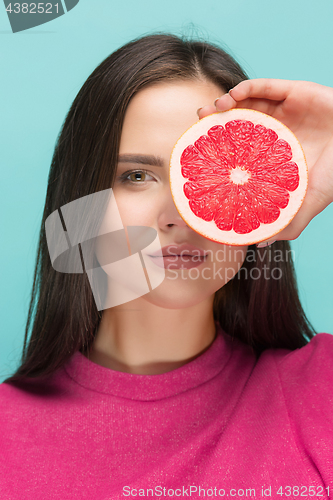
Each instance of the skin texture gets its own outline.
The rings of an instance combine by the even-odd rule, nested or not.
[[[292,130],[300,142],[306,157],[309,170],[309,181],[308,190],[303,204],[296,216],[286,228],[273,238],[276,240],[292,240],[297,238],[313,218],[333,202],[333,89],[325,86],[310,82],[273,79],[255,79],[241,82],[228,93],[221,96],[212,107],[209,103],[199,111],[199,119],[217,111],[224,111],[236,107],[254,109],[270,115],[279,120]]]
[[[163,161],[163,166],[158,166],[119,162],[116,179],[113,190],[123,225],[144,225],[156,229],[160,240],[161,247],[172,244],[180,245],[187,243],[209,252],[207,260],[196,268],[199,272],[187,269],[167,269],[164,281],[148,294],[126,303],[103,311],[101,323],[90,356],[90,360],[112,369],[139,374],[157,374],[172,370],[195,358],[211,344],[215,336],[215,327],[213,315],[213,303],[215,292],[237,273],[245,258],[247,247],[230,247],[208,240],[188,227],[177,211],[172,198],[169,183],[169,162],[173,146],[181,135],[198,120],[197,108],[213,101],[224,91],[208,81],[179,81],[175,82],[162,82],[146,88],[135,95],[128,106],[122,132],[119,155],[140,154],[159,156]],[[138,179],[127,171],[147,169],[148,175],[141,172]],[[121,182],[120,175],[128,172],[127,178],[133,182]],[[102,250],[97,248],[97,258]],[[102,226],[108,222],[105,218]],[[113,285],[109,279],[109,287]]]

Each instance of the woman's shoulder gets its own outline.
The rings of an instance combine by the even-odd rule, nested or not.
[[[283,386],[289,386],[290,390],[298,385],[313,384],[326,386],[327,390],[331,387],[324,385],[328,383],[333,384],[333,335],[326,333],[317,333],[305,346],[291,351],[286,349],[268,349],[264,351],[259,358],[259,362],[262,366],[265,365],[278,372],[280,380]]]
[[[8,383],[4,382],[0,383],[0,420],[7,416],[20,410],[27,413],[33,408],[42,407],[48,405],[57,404],[62,396],[66,393],[66,387],[61,381],[61,377],[58,373],[43,378],[27,379],[17,382],[12,382]]]
[[[298,349],[291,351],[281,349],[265,351],[263,356],[267,364],[274,365],[285,401],[290,413],[294,415],[307,413],[310,418],[323,422],[325,414],[333,430],[333,335],[326,333],[319,333],[314,336],[306,345]]]
[[[298,349],[291,351],[278,350],[274,357],[276,365],[282,380],[287,380],[291,378],[295,381],[299,380],[304,383],[305,381],[312,382],[316,381],[318,383],[322,381],[328,380],[332,382],[333,374],[333,335],[326,333],[318,333],[304,346]]]
[[[321,333],[316,335],[302,348],[286,353],[275,356],[275,363],[281,392],[288,415],[291,427],[299,447],[305,450],[306,454],[321,472],[323,479],[331,480],[332,446],[333,424],[333,334]]]
[[[34,423],[35,415],[35,405],[33,392],[25,390],[22,385],[2,382],[0,385],[0,425],[3,432],[0,441],[2,447],[9,437],[12,438],[20,435],[20,428],[29,426],[29,421]]]

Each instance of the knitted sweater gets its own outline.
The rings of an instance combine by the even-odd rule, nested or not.
[[[157,375],[142,375],[119,372],[97,365],[78,352],[57,372],[42,381],[34,380],[18,387],[3,383],[0,387],[0,500],[86,500],[115,500],[127,498],[193,498],[252,497],[281,499],[302,498],[330,498],[333,494],[333,335],[322,333],[315,336],[305,347],[292,351],[281,349],[268,349],[257,358],[250,348],[237,340],[233,340],[218,327],[216,338],[209,348],[194,360],[173,371]]]

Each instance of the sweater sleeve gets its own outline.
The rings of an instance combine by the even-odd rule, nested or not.
[[[297,445],[300,449],[304,450],[319,472],[325,484],[330,487],[333,495],[333,335],[325,333],[318,334],[305,346],[277,359],[276,362],[287,409]]]

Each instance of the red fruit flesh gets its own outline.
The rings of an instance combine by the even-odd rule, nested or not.
[[[292,157],[291,147],[284,139],[278,139],[276,132],[261,125],[255,125],[247,120],[231,120],[224,125],[212,126],[207,133],[185,149],[180,159],[182,175],[189,180],[184,185],[184,194],[189,200],[189,206],[195,215],[207,221],[214,219],[218,228],[228,231],[233,229],[238,234],[248,233],[259,227],[261,223],[269,224],[277,220],[280,214],[280,208],[285,208],[289,201],[289,191],[294,191],[299,185],[298,165],[290,161]]]

